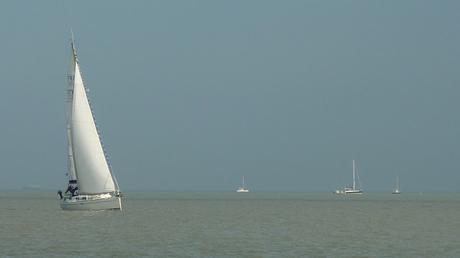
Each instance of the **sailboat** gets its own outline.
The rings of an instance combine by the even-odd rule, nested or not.
[[[353,183],[352,187],[345,187],[344,189],[340,189],[335,191],[336,194],[361,194],[363,193],[362,190],[356,187],[356,178],[357,176],[355,167],[355,160],[353,160]]]
[[[242,186],[241,186],[235,191],[238,193],[248,193],[249,191],[249,189],[245,188],[245,184],[244,175],[242,178]]]
[[[399,176],[398,176],[396,180],[396,186],[392,193],[393,194],[398,194],[402,193],[400,191]]]
[[[72,36],[71,47],[71,60],[70,67],[67,78],[68,84],[67,136],[68,148],[68,173],[69,179],[66,192],[58,191],[61,208],[65,210],[122,210],[120,189],[106,157],[95,122],[81,74],[74,41]]]

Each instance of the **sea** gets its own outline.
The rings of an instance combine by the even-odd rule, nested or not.
[[[353,196],[335,195],[331,193],[172,193],[125,192],[123,211],[61,211],[55,191],[15,191],[0,191],[0,257],[255,257],[454,257],[460,257],[460,193],[403,193],[399,195],[388,193],[371,193]]]

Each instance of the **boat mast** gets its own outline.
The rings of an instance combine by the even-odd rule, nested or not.
[[[353,190],[357,189],[356,188],[355,177],[355,160],[353,160]]]
[[[67,76],[68,85],[67,94],[67,120],[66,125],[68,148],[68,171],[67,173],[69,177],[69,184],[76,184],[77,182],[76,168],[75,164],[72,138],[72,130],[71,126],[73,106],[73,92],[74,88],[75,68],[77,60],[76,59],[75,43],[74,42],[73,32],[71,32],[71,50],[72,60],[70,64],[69,69]]]
[[[244,182],[244,175],[242,178],[242,187],[244,190],[245,186],[244,188],[245,183]]]

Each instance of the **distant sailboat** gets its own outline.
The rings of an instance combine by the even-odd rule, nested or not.
[[[396,180],[396,186],[393,192],[391,193],[394,194],[399,194],[401,193],[400,190],[399,175]]]
[[[245,188],[245,182],[244,177],[243,175],[242,182],[242,186],[239,187],[236,191],[236,192],[241,193],[248,193],[249,191],[249,189]]]
[[[96,126],[93,115],[86,93],[86,89],[80,72],[79,63],[77,58],[75,46],[72,38],[71,48],[72,52],[70,70],[68,76],[68,106],[67,129],[68,151],[68,172],[69,180],[66,192],[59,191],[58,193],[61,200],[60,205],[63,210],[99,210],[116,209],[121,210],[121,194],[116,180],[107,161]]]
[[[363,193],[362,190],[356,187],[356,178],[357,176],[355,168],[355,160],[353,160],[353,183],[352,187],[345,187],[344,189],[340,190],[340,189],[335,191],[336,194],[361,194]]]

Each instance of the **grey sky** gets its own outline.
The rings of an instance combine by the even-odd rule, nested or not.
[[[0,188],[15,188],[34,184],[57,190],[64,185],[66,167],[65,112],[66,73],[70,55],[69,45],[70,27],[74,30],[83,74],[107,151],[122,190],[233,191],[245,175],[248,186],[255,191],[330,191],[351,183],[351,160],[355,158],[364,189],[369,191],[392,190],[396,175],[400,174],[402,191],[458,191],[460,187],[459,95],[460,91],[460,1],[161,1],[57,1],[3,1],[0,5],[0,90],[1,133],[0,138]]]

